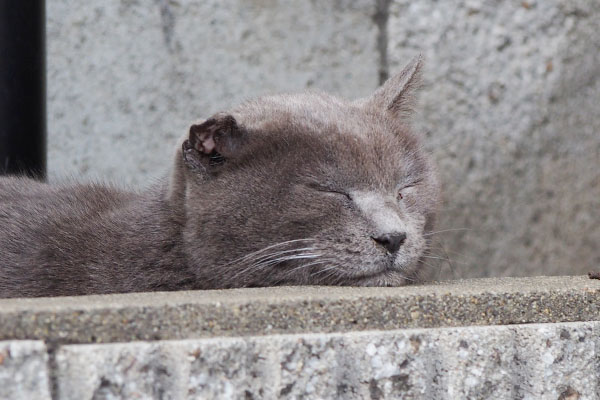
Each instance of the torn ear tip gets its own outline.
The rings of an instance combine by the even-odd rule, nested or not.
[[[192,124],[189,129],[189,133],[191,134],[196,132],[199,129],[200,125],[196,124]]]
[[[234,116],[230,114],[227,114],[224,119],[229,123],[233,123],[233,124],[237,123],[237,122]]]

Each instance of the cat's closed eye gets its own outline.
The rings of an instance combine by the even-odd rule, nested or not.
[[[334,188],[328,185],[318,183],[311,182],[307,186],[312,189],[318,192],[322,193],[326,195],[342,197],[347,200],[352,200],[352,196],[347,192],[340,189]]]
[[[399,201],[403,199],[403,195],[402,190],[404,189],[401,189],[397,191],[397,200]]]
[[[325,192],[334,196],[338,196],[342,197],[342,196],[347,200],[353,201],[352,200],[352,198],[350,194],[342,191],[334,190],[325,190]]]
[[[415,182],[410,184],[400,187],[402,188],[397,189],[396,196],[397,200],[399,201],[403,200],[406,196],[411,194],[415,189],[416,185],[420,182]]]
[[[320,187],[316,189],[316,190],[325,194],[328,195],[340,197],[351,201],[352,199],[351,195],[348,193],[341,190],[329,188],[330,187]]]

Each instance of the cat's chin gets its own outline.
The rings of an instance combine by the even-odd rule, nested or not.
[[[395,270],[387,270],[378,274],[356,278],[351,284],[353,286],[378,287],[391,287],[404,286],[417,283],[415,279]]]

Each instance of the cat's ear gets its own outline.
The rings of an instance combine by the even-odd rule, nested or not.
[[[415,102],[416,94],[422,83],[421,79],[423,63],[422,55],[418,55],[409,62],[401,72],[390,78],[368,98],[365,105],[372,107],[378,110],[392,113],[395,117],[400,118],[407,117],[412,112],[412,108]]]
[[[215,167],[222,164],[235,155],[243,145],[245,141],[245,131],[239,127],[234,117],[231,115],[223,113],[219,113],[200,124],[192,125],[189,130],[188,138],[183,143],[182,150],[184,162],[193,169],[200,169],[205,171],[211,167]]]

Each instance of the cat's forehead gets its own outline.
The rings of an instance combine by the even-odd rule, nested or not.
[[[360,104],[348,102],[320,92],[309,92],[299,94],[268,96],[246,103],[232,112],[237,121],[250,131],[252,135],[262,136],[269,141],[284,142],[290,146],[281,146],[288,156],[290,151],[298,155],[295,159],[300,163],[312,163],[317,160],[320,164],[329,162],[337,170],[347,171],[359,179],[372,181],[383,180],[393,180],[407,165],[407,158],[414,158],[418,144],[413,136],[405,132],[384,115],[363,109]],[[417,165],[417,160],[410,160],[410,165]]]
[[[360,107],[352,103],[321,92],[304,92],[304,93],[267,96],[250,101],[243,104],[233,111],[236,118],[240,123],[251,130],[258,131],[274,131],[303,134],[335,130],[347,136],[355,135],[361,137],[370,131],[379,129],[376,125],[382,124],[380,120],[367,113]]]

